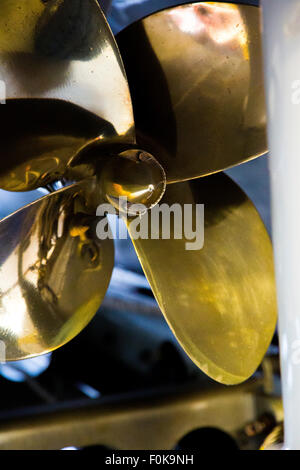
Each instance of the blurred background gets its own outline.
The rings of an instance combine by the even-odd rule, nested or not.
[[[144,448],[197,449],[202,446],[206,448],[258,448],[266,435],[274,426],[281,411],[278,399],[280,395],[279,382],[274,383],[274,372],[278,350],[275,337],[269,356],[252,381],[240,387],[227,388],[213,383],[196,368],[175,340],[158,307],[129,240],[117,240],[115,267],[111,283],[102,307],[87,328],[69,344],[49,355],[16,363],[0,365],[0,449],[5,431],[27,433],[30,427],[55,431],[61,426],[64,432],[60,448]],[[236,181],[253,201],[271,235],[268,160],[266,156],[228,171],[228,175]],[[117,33],[130,23],[157,10],[187,2],[172,0],[103,0],[99,2],[105,10],[113,32]],[[10,193],[0,190],[0,214],[2,218],[44,194],[41,190],[28,193]],[[35,444],[43,448],[57,447],[56,440],[46,435]],[[84,436],[72,430],[72,423],[85,420]],[[99,432],[102,427],[111,431]]]

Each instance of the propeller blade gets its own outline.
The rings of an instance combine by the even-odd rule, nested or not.
[[[167,186],[167,190],[161,204],[168,204],[151,210],[151,217],[147,214],[140,217],[140,225],[136,227],[137,220],[129,221],[128,228],[140,261],[161,309],[168,323],[181,345],[194,362],[208,375],[217,381],[226,384],[237,384],[251,376],[260,363],[271,341],[276,322],[276,307],[272,247],[266,230],[253,204],[230,178],[221,173],[212,177]],[[205,204],[205,242],[201,250],[201,220],[196,218],[201,212],[197,204]],[[170,207],[175,210],[171,225],[169,238],[167,233],[169,225],[168,211]],[[157,218],[160,210],[167,210],[158,231]],[[184,232],[181,237],[183,212],[184,216]],[[140,231],[144,239],[135,239]],[[188,220],[193,222],[194,235]],[[191,244],[191,238],[195,237],[199,237]],[[189,209],[191,215],[187,217]]]
[[[0,343],[5,346],[5,360],[18,360],[42,354],[54,350],[69,341],[81,331],[93,317],[100,305],[108,287],[113,268],[114,258],[113,241],[109,239],[101,241],[96,237],[96,218],[86,205],[86,201],[82,186],[75,185],[44,197],[9,216],[0,222],[0,284],[1,288],[0,307]]]
[[[155,156],[165,169],[168,182],[183,181],[214,173],[258,156],[267,151],[266,136],[266,123],[262,63],[259,8],[253,6],[214,2],[197,2],[172,8],[159,12],[133,24],[119,34],[117,40],[127,73],[133,104],[138,144]]]
[[[18,191],[32,190],[65,177],[77,181],[90,175],[93,169],[82,164],[67,172],[69,161],[85,148],[115,140],[130,144],[135,142],[134,124],[130,94],[121,57],[110,29],[96,0],[53,0],[46,2],[39,0],[0,0],[0,101],[6,90],[6,106],[0,106],[1,167],[0,172],[0,187],[5,190]]]

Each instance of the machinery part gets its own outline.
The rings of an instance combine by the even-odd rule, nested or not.
[[[6,88],[6,105],[0,107],[1,132],[1,151],[0,188],[15,191],[32,190],[68,176],[72,180],[77,181],[93,173],[93,168],[84,165],[68,171],[69,164],[83,148],[103,144],[107,139],[133,145],[135,141],[133,115],[130,95],[121,57],[112,34],[104,16],[95,0],[53,0],[46,2],[39,0],[2,0],[0,8],[0,79]]]
[[[215,2],[197,2],[164,10],[135,23],[117,35],[117,40],[127,73],[133,104],[139,146],[153,154],[164,167],[168,182],[176,182],[214,173],[258,156],[267,151],[266,136],[266,118],[263,81],[259,9],[254,6]]]
[[[97,219],[89,213],[81,185],[75,185],[66,189],[50,194],[18,211],[0,222],[0,276],[1,294],[0,327],[1,353],[1,361],[23,359],[48,352],[61,346],[80,332],[96,313],[105,295],[113,269],[114,257],[113,241],[109,239],[100,241],[96,236],[95,224]]]

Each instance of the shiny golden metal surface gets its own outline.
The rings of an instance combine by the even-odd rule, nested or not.
[[[259,8],[252,6],[213,2],[198,2],[165,10],[150,16],[130,26],[118,35],[117,39],[128,77],[133,103],[138,144],[157,158],[164,167],[169,182],[181,181],[213,173],[266,153],[266,122],[262,68]]]
[[[135,137],[130,94],[120,55],[105,19],[95,0],[53,0],[47,3],[40,0],[2,0],[0,7],[0,78],[7,86],[7,105],[0,106],[1,142],[0,188],[18,191],[30,190],[64,178],[79,180],[96,173],[100,180],[99,190],[113,205],[117,197],[126,196],[130,204],[142,203],[149,207],[158,202],[165,189],[165,169],[169,183],[215,172],[265,152],[265,117],[261,71],[258,8],[221,3],[195,3],[160,12],[130,27],[119,36],[132,89],[140,145],[152,153],[163,166],[152,164],[155,160],[144,151],[141,161],[136,162]],[[270,243],[260,219],[252,205],[227,177],[220,175],[199,182],[176,184],[169,188],[162,202],[185,204],[205,203],[206,207],[205,249],[198,251],[186,251],[187,238],[166,240],[136,240],[135,245],[144,269],[161,308],[179,341],[197,365],[217,381],[229,384],[241,382],[250,376],[261,360],[272,337],[276,319],[272,256]],[[86,192],[82,186],[75,186],[45,197],[0,222],[0,338],[6,345],[6,359],[13,360],[28,357],[55,349],[71,339],[86,325],[98,308],[106,292],[113,266],[113,242],[96,240],[94,209],[100,193]]]
[[[49,195],[23,208],[0,222],[0,284],[1,288],[0,309],[0,340],[4,342],[6,349],[6,360],[16,360],[33,356],[56,349],[71,339],[83,329],[95,314],[102,301],[108,286],[113,268],[114,252],[112,240],[101,241],[97,239],[95,225],[97,221],[92,211],[88,210],[82,185],[75,185],[68,188]]]
[[[255,208],[242,191],[223,173],[194,181],[169,185],[161,204],[166,203],[170,206],[180,204],[183,214],[184,204],[192,204],[194,208],[192,221],[195,229],[196,217],[195,204],[205,204],[205,237],[203,249],[196,251],[186,250],[186,243],[192,242],[184,235],[182,239],[174,239],[174,223],[171,223],[171,239],[162,239],[162,224],[157,239],[138,239],[133,242],[142,265],[159,305],[176,337],[191,359],[208,375],[217,381],[227,384],[235,384],[246,380],[258,367],[271,341],[276,322],[276,306],[272,248],[267,232]],[[148,217],[148,230],[150,234],[152,218]],[[128,223],[129,233],[133,236],[132,224]],[[145,214],[141,220],[149,216]]]
[[[283,450],[284,440],[284,429],[283,424],[279,424],[281,425],[276,426],[272,432],[267,437],[263,443],[260,449],[261,450]]]
[[[7,102],[5,106],[0,106],[0,132],[1,144],[0,187],[7,190],[22,191],[33,189],[65,176],[77,180],[89,174],[90,168],[80,167],[66,173],[68,164],[84,146],[100,145],[108,139],[131,143],[135,141],[131,99],[121,58],[114,39],[104,16],[95,0],[52,0],[48,2],[40,0],[0,0],[0,79],[5,83]]]
[[[42,450],[61,449],[70,445],[79,448],[102,445],[112,449],[129,450],[173,450],[189,432],[206,428],[222,431],[231,436],[242,449],[253,449],[247,438],[240,432],[244,427],[258,418],[258,413],[273,413],[268,397],[260,395],[262,380],[255,380],[237,387],[221,387],[204,390],[177,386],[175,393],[157,392],[154,396],[141,394],[132,396],[107,397],[99,400],[95,400],[86,407],[53,410],[52,406],[48,413],[43,412],[36,415],[2,420],[0,428],[0,450]],[[200,450],[207,450],[206,444],[200,440],[197,447]],[[218,441],[211,444],[218,450],[221,444],[224,449],[224,441]]]
[[[119,211],[131,214],[136,215],[149,209],[155,205],[161,200],[166,188],[166,178],[164,170],[152,155],[141,150],[134,149],[123,152],[117,156],[109,158],[100,175],[100,184],[101,192],[112,205]],[[141,211],[141,205],[144,205],[144,210]]]

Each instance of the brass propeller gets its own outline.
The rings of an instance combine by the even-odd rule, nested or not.
[[[266,438],[260,448],[260,450],[270,451],[279,450],[284,450],[284,427],[282,423],[281,423],[275,427],[272,431]]]
[[[44,353],[60,346],[77,334],[89,321],[99,306],[107,288],[113,265],[113,243],[96,238],[95,207],[104,197],[117,208],[117,197],[127,195],[129,204],[125,208],[130,213],[135,202],[144,202],[149,209],[159,202],[166,188],[166,174],[169,183],[213,173],[265,152],[265,120],[260,62],[260,48],[257,8],[212,2],[191,4],[156,14],[134,25],[120,35],[119,39],[131,83],[140,147],[152,152],[159,162],[145,151],[136,150],[134,124],[130,95],[121,57],[105,19],[95,0],[26,0],[2,0],[0,8],[0,79],[7,83],[7,106],[1,106],[0,188],[16,191],[25,191],[66,179],[81,182],[44,198],[22,209],[0,222],[0,287],[0,337],[6,344],[6,359],[14,360]],[[169,185],[163,202],[194,205],[200,202],[206,205],[205,245],[202,250],[186,251],[187,236],[180,240],[134,240],[138,255],[160,306],[177,338],[191,358],[209,375],[218,381],[229,384],[243,381],[256,369],[271,339],[276,318],[271,245],[259,216],[244,194],[224,174],[194,182]]]
[[[156,156],[164,168],[169,182],[182,181],[217,172],[260,155],[266,152],[266,124],[259,17],[259,9],[253,6],[214,2],[197,2],[168,9],[152,15],[135,23],[117,35],[117,40],[127,73],[133,104],[138,145]]]
[[[161,203],[174,210],[170,239],[164,239],[164,225],[160,226],[160,232],[153,236],[158,225],[156,221],[158,212],[156,208],[141,217],[142,232],[149,236],[145,239],[132,239],[143,268],[162,311],[173,332],[184,349],[197,365],[208,375],[218,381],[227,384],[235,384],[246,380],[258,367],[272,339],[276,323],[276,308],[274,274],[271,242],[258,213],[246,195],[224,173],[193,181],[169,185]],[[201,232],[201,226],[197,221],[197,214],[200,209],[197,204],[205,204],[205,238],[203,247],[191,244],[190,235],[199,236]],[[183,205],[190,205],[191,220],[193,231],[186,233],[187,225],[179,239],[174,227],[183,227],[181,215],[186,217],[189,207]],[[129,221],[128,228],[131,235],[137,227]],[[156,211],[156,218],[152,218],[152,213]]]
[[[5,345],[5,360],[17,360],[48,352],[61,346],[78,334],[87,324],[95,314],[101,303],[108,287],[114,263],[114,250],[113,241],[109,239],[101,241],[96,237],[96,221],[94,213],[88,208],[84,186],[74,185],[49,195],[17,211],[0,222],[0,283],[1,287],[0,310],[0,339]]]

